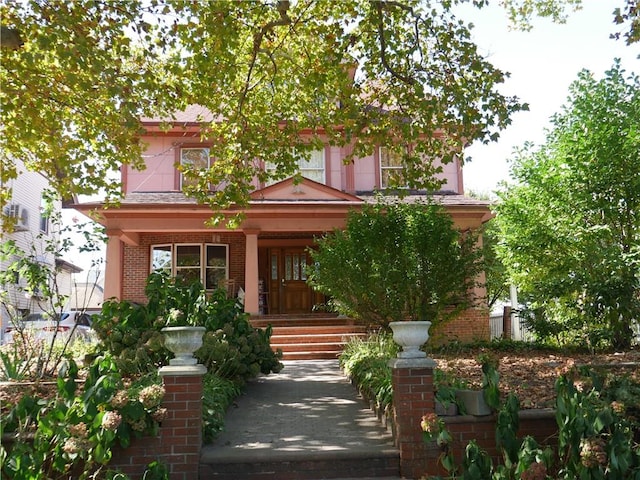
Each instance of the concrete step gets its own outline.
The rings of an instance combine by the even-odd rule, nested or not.
[[[318,326],[357,325],[353,319],[346,317],[340,317],[336,315],[327,315],[309,314],[307,315],[294,316],[288,315],[260,315],[251,317],[250,321],[254,327],[264,328],[270,325],[273,327],[300,326]]]
[[[251,323],[258,328],[266,328],[269,324],[272,328],[271,345],[274,350],[281,350],[283,354],[283,360],[326,359],[336,359],[351,336],[365,337],[367,333],[367,327],[355,323],[353,319],[343,317],[312,314],[300,317],[282,316],[260,316],[251,318]]]
[[[271,337],[271,343],[308,343],[321,342],[344,343],[344,340],[353,337],[366,337],[368,333],[364,330],[348,329],[341,327],[333,330],[328,327],[323,327],[320,329],[309,330],[310,327],[292,328],[294,327],[286,327],[282,328],[274,328]],[[285,333],[284,328],[291,329]]]
[[[301,458],[294,456],[290,458],[258,459],[247,458],[243,463],[205,463],[206,459],[201,460],[199,480],[283,480],[358,479],[365,478],[369,479],[398,478],[399,466],[399,456],[397,451],[390,451],[385,453],[375,452],[369,455],[364,454],[338,453],[315,453]]]

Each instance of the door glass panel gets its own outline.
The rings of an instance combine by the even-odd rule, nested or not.
[[[292,260],[291,255],[287,254],[286,256],[285,254],[285,280],[291,280],[292,278]]]
[[[278,278],[278,259],[277,255],[272,255],[271,258],[271,279],[273,280],[277,280]]]
[[[299,280],[300,278],[299,272],[300,270],[300,262],[299,255],[294,253],[293,258],[293,280]]]
[[[301,271],[300,276],[301,280],[305,281],[307,280],[306,269],[307,260],[306,259],[306,254],[302,254],[301,257]]]

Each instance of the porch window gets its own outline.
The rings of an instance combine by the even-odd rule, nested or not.
[[[300,157],[297,161],[297,166],[299,171],[302,176],[320,183],[326,183],[325,172],[325,154],[324,149],[310,152],[309,154],[309,158]],[[272,172],[276,170],[276,166],[274,163],[267,161],[264,166],[268,172]],[[271,181],[267,183],[270,184],[275,183],[275,181]]]
[[[159,272],[163,271],[172,274],[172,245],[156,245],[152,247],[151,256],[151,271]]]
[[[402,158],[399,152],[390,150],[386,147],[380,147],[380,174],[381,188],[387,188],[392,184],[391,180],[394,179],[393,183],[397,186],[403,186],[404,184]]]
[[[197,185],[197,179],[187,175],[183,172],[187,170],[194,171],[208,169],[210,165],[210,156],[208,148],[200,147],[196,147],[192,148],[181,148],[180,153],[180,186],[181,190],[188,186],[193,186]]]
[[[151,271],[166,271],[188,283],[199,281],[204,285],[207,290],[213,290],[219,287],[220,281],[228,279],[228,245],[220,244],[165,244],[165,245],[151,245]]]

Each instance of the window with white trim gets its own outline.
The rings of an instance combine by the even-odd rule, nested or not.
[[[39,215],[40,213],[39,223],[39,227],[41,232],[48,234],[49,232],[49,210],[46,199],[42,198],[41,201]]]
[[[187,283],[199,281],[204,285],[207,290],[213,290],[218,288],[222,280],[228,279],[228,268],[229,264],[228,245],[224,244],[164,244],[160,245],[151,245],[151,260],[150,271],[165,271]]]
[[[381,188],[387,188],[392,184],[391,179],[396,180],[392,183],[397,186],[404,186],[404,168],[402,162],[402,157],[399,152],[390,150],[386,147],[380,147],[379,154],[380,152],[380,178]]]
[[[326,183],[325,166],[325,153],[324,149],[309,152],[309,158],[301,157],[297,158],[297,166],[300,173],[303,177],[325,184]],[[276,170],[276,166],[273,162],[265,161],[265,167],[268,172],[272,172]],[[268,182],[268,184],[275,183],[275,180]]]
[[[205,147],[186,147],[180,149],[180,163],[181,167],[180,176],[180,190],[184,189],[184,187],[197,185],[197,179],[185,175],[182,169],[187,170],[199,170],[208,169],[210,166],[210,156],[209,149]]]

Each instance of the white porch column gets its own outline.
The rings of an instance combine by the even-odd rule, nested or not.
[[[121,240],[116,236],[109,235],[106,248],[106,259],[104,285],[104,300],[115,297],[121,301],[122,289],[122,259],[123,245]]]
[[[244,308],[245,312],[252,314],[259,314],[259,295],[258,286],[259,282],[258,267],[258,236],[259,230],[255,229],[245,229],[244,232],[246,240],[245,267],[245,289]]]

